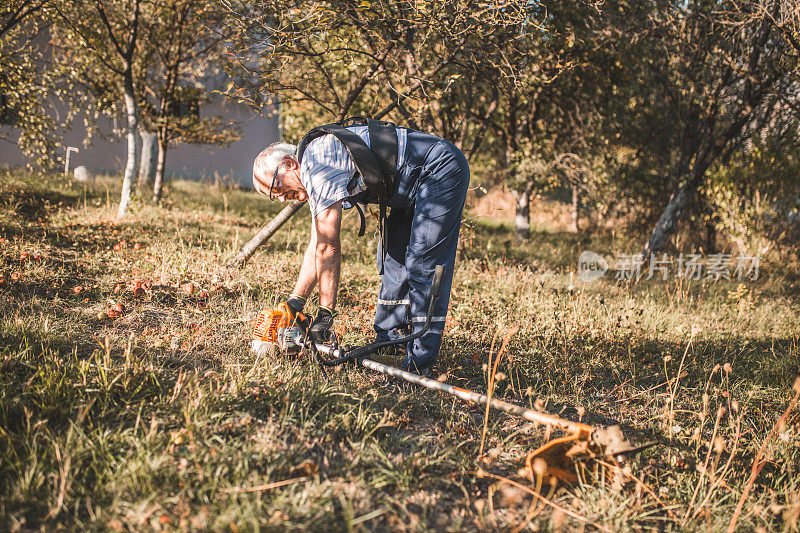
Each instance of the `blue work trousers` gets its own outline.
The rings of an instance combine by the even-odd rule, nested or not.
[[[398,173],[398,192],[387,220],[386,254],[374,325],[377,341],[396,338],[411,331],[416,332],[424,327],[428,306],[429,289],[436,265],[444,265],[444,273],[440,295],[435,306],[429,331],[421,337],[408,343],[406,356],[400,366],[404,369],[420,372],[432,366],[436,361],[441,343],[449,302],[462,213],[469,185],[469,168],[465,156],[451,143],[429,135],[410,131],[408,141],[408,160]],[[379,249],[378,260],[382,257]]]

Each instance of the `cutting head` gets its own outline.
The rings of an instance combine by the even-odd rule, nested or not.
[[[559,481],[563,483],[575,483],[578,478],[600,480],[607,483],[617,484],[622,482],[626,458],[654,444],[649,443],[635,448],[626,440],[619,426],[611,426],[607,428],[597,428],[583,424],[573,423],[575,427],[568,435],[554,439],[528,454],[526,461],[526,471],[532,482],[539,487],[546,480],[553,484]]]

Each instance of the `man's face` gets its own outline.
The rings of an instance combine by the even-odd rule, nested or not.
[[[307,193],[302,185],[299,174],[299,167],[295,161],[290,158],[286,158],[276,170],[276,172],[267,177],[260,173],[255,174],[255,177],[259,183],[259,187],[261,194],[268,195],[273,199],[283,203],[288,200],[306,201],[308,197]]]
[[[276,188],[273,194],[273,199],[274,199],[282,203],[288,200],[298,200],[302,202],[306,201],[308,198],[306,191],[303,189],[298,190],[292,189],[285,189],[280,191]]]

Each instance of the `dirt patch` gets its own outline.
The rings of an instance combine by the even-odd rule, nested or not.
[[[486,217],[494,220],[507,221],[513,221],[515,210],[515,201],[512,193],[507,187],[503,186],[490,190],[478,198],[473,199],[470,208],[471,212],[475,215]]]
[[[490,190],[479,198],[475,198],[470,204],[471,214],[503,222],[513,222],[515,215],[515,200],[512,192],[507,187],[501,186]],[[570,206],[562,202],[549,199],[533,198],[531,204],[530,218],[532,227],[540,227],[549,228],[555,231],[565,231],[571,229],[571,215]]]

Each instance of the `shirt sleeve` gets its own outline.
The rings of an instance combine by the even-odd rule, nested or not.
[[[348,185],[355,173],[355,166],[343,143],[333,135],[329,134],[318,138],[309,143],[303,155],[301,166],[301,177],[309,198],[309,206],[313,217],[338,201],[346,199],[350,195],[348,191]]]

